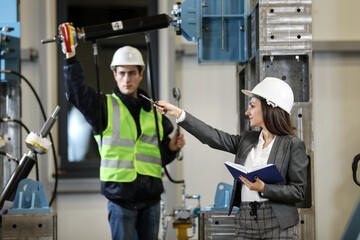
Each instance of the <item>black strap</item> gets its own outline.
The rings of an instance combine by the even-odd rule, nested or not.
[[[249,205],[251,208],[250,214],[254,219],[257,223],[257,209],[259,209],[259,207],[260,207],[262,203],[255,201],[254,202],[250,202]]]

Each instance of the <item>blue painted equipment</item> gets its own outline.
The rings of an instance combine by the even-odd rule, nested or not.
[[[12,70],[20,73],[20,22],[18,22],[17,9],[17,0],[1,0],[0,3],[0,70]],[[19,76],[14,75],[10,74],[0,73],[0,82],[19,82],[20,80]]]
[[[235,224],[234,217],[235,219],[236,210],[238,210],[238,207],[233,207],[232,215],[228,215],[233,187],[232,185],[222,182],[218,183],[214,201],[214,205],[205,208],[199,212],[199,239],[234,239],[235,233]]]
[[[13,208],[8,210],[8,214],[17,214],[40,213],[50,213],[50,209],[48,203],[42,183],[27,178],[22,180],[21,180],[18,186],[17,191],[15,197],[14,204]]]
[[[243,0],[230,1],[218,0],[207,0],[203,1],[197,0],[186,0],[181,5],[181,10],[179,5],[174,6],[176,9],[172,12],[175,16],[176,21],[172,25],[178,25],[179,30],[177,34],[181,34],[189,41],[198,41],[197,48],[198,54],[198,62],[247,62],[248,58],[247,47],[247,20],[249,15],[247,11],[247,1]]]
[[[214,201],[214,206],[205,207],[203,210],[206,211],[210,211],[223,210],[221,211],[227,210],[229,209],[232,191],[233,190],[233,186],[229,184],[222,182],[220,182],[217,186],[217,188]],[[237,210],[239,208],[235,207],[234,206],[233,210]]]

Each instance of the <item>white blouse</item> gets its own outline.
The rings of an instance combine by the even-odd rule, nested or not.
[[[263,149],[263,145],[265,142],[263,138],[263,131],[261,131],[259,138],[258,144],[253,147],[247,157],[244,166],[248,169],[250,169],[256,167],[263,166],[267,165],[268,160],[276,135],[275,137],[268,146]],[[242,184],[241,195],[241,201],[243,202],[254,201],[268,201],[268,199],[260,197],[258,192],[253,190],[250,190],[246,185]]]

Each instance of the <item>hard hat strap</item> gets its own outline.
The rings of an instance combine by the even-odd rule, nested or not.
[[[270,100],[256,94],[252,94],[254,95],[251,97],[255,97],[261,100],[265,100],[267,104],[268,105],[269,105],[273,108],[278,107],[278,105]]]
[[[268,99],[266,99],[266,103],[271,106],[272,106],[272,108],[278,107],[277,104],[276,104]]]

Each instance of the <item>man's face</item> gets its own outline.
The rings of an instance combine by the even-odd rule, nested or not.
[[[117,83],[119,89],[121,93],[137,98],[137,90],[141,81],[142,81],[143,77],[143,70],[140,74],[136,65],[130,65],[128,66],[117,66],[114,72],[114,77]]]

